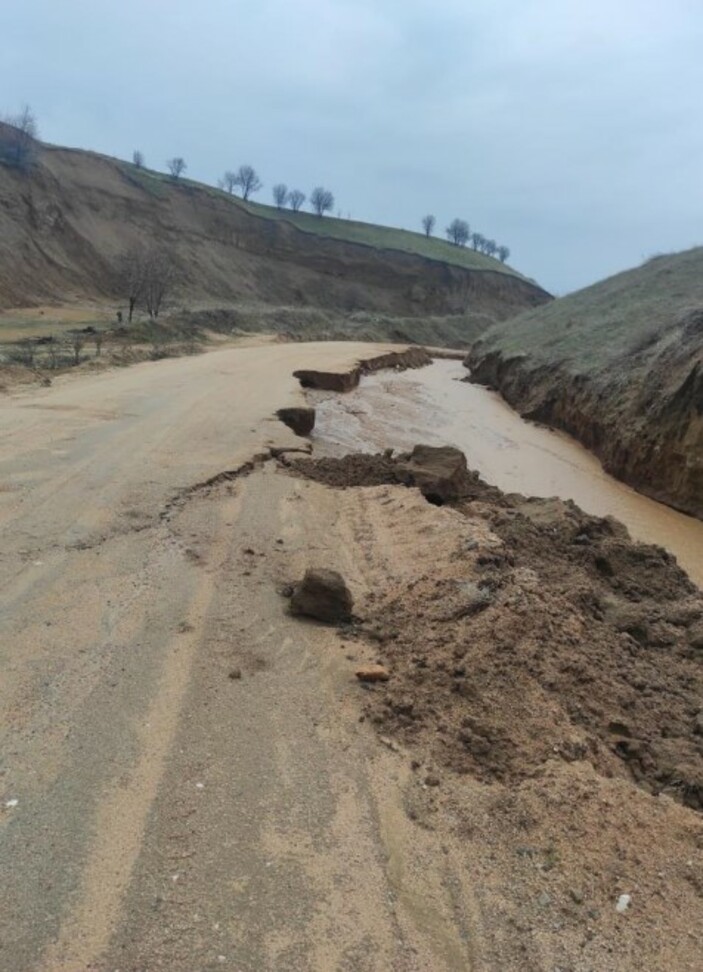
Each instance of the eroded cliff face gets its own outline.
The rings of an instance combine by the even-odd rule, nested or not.
[[[527,352],[519,354],[479,342],[465,360],[473,381],[493,387],[523,416],[559,428],[573,435],[600,458],[606,470],[640,491],[703,520],[703,310],[691,310],[679,316],[655,342],[619,357],[591,373],[577,371],[569,361],[546,362]]]
[[[377,311],[400,315],[458,314],[469,309],[495,322],[550,299],[548,294],[526,279],[498,271],[472,271],[398,250],[386,250],[305,232],[291,223],[254,214],[236,200],[208,187],[156,180],[119,161],[88,152],[40,146],[37,165],[27,174],[0,165],[0,308],[85,298],[115,298],[115,257],[137,241],[166,248],[178,272],[184,303],[221,306],[240,301],[262,301],[269,304]]]

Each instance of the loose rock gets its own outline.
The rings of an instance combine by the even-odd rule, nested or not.
[[[400,480],[407,485],[416,485],[427,499],[440,505],[467,495],[472,482],[464,453],[453,447],[435,447],[424,445],[416,445],[410,454],[401,458],[396,467],[396,472]]]
[[[384,682],[389,680],[390,674],[384,666],[377,664],[363,666],[355,672],[357,679],[363,682]]]
[[[325,569],[314,568],[307,570],[302,581],[296,586],[290,601],[291,614],[308,616],[327,623],[338,623],[351,620],[353,603],[352,597],[343,578],[337,571]]]

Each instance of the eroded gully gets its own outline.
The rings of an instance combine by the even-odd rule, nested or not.
[[[671,551],[698,586],[703,586],[703,523],[643,496],[605,473],[597,459],[568,436],[525,421],[494,392],[461,380],[467,373],[459,361],[439,360],[427,368],[399,373],[381,373],[366,377],[358,388],[344,395],[326,392],[309,392],[309,397],[318,412],[313,440],[317,454],[339,455],[350,452],[409,448],[419,442],[454,445],[464,450],[470,467],[477,470],[485,480],[508,492],[573,500],[587,512],[600,516],[613,515],[623,522],[636,540],[660,545]]]

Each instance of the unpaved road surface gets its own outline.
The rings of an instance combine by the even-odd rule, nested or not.
[[[703,827],[699,811],[681,801],[681,784],[702,793],[703,715],[699,706],[701,597],[664,554],[640,550],[609,528],[553,501],[505,501],[488,486],[462,507],[432,506],[415,490],[394,483],[332,484],[270,459],[271,450],[307,447],[272,416],[276,408],[303,403],[292,373],[296,368],[344,368],[384,350],[376,345],[273,345],[225,350],[72,380],[4,399],[0,405],[1,757],[0,774],[0,969],[4,972],[370,972],[665,972],[700,969],[703,917]],[[363,626],[341,631],[288,616],[282,591],[309,566],[336,568],[349,582]],[[391,681],[364,691],[353,675],[360,661],[389,664]],[[637,594],[638,641],[621,625],[627,592]],[[388,396],[388,407],[414,411],[413,402]],[[621,894],[631,899],[625,912],[615,911]]]
[[[1,407],[2,761],[0,784],[0,968],[20,972],[195,970],[461,969],[469,967],[470,943],[457,891],[462,879],[399,809],[403,763],[360,721],[359,688],[336,631],[290,619],[277,589],[313,561],[357,574],[333,492],[292,479],[265,465],[246,478],[217,477],[269,448],[305,444],[271,416],[276,408],[301,401],[292,372],[297,367],[346,367],[379,347],[322,344],[240,348],[87,377],[3,400]]]

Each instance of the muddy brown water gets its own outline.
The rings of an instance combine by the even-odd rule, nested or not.
[[[477,470],[485,480],[506,492],[573,500],[587,512],[600,516],[612,515],[625,523],[634,539],[661,545],[671,551],[696,583],[703,588],[703,522],[647,498],[607,474],[596,458],[570,437],[523,420],[494,392],[460,380],[467,374],[460,362],[440,360],[423,369],[398,373],[381,373],[364,378],[359,388],[343,395],[311,391],[310,399],[318,411],[313,440],[317,454],[339,455],[354,451],[379,451],[385,448],[406,449],[419,442],[456,445],[465,452],[469,466]]]

